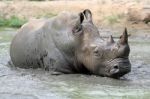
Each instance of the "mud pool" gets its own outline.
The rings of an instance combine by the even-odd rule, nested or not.
[[[128,74],[123,77],[119,80],[109,78],[105,77],[100,77],[92,75],[87,75],[75,74],[55,76],[51,76],[50,73],[40,69],[23,69],[6,66],[9,59],[9,50],[10,42],[16,31],[15,29],[2,29],[0,32],[0,99],[149,99],[150,95],[150,39],[146,36],[141,36],[140,32],[144,33],[142,32],[144,31],[139,31],[138,30],[139,34],[140,35],[132,37],[132,34],[129,39],[131,50],[130,58],[132,65],[132,69],[131,73]],[[146,30],[144,32],[149,34],[150,30]],[[102,31],[107,32],[107,29]]]

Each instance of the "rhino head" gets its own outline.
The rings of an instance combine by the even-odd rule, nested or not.
[[[128,44],[128,36],[126,27],[123,33],[120,37],[120,39],[116,42],[114,41],[112,36],[110,36],[108,40],[104,40],[100,37],[99,32],[96,26],[93,24],[91,11],[89,10],[84,10],[83,13],[80,13],[80,18],[81,24],[76,27],[73,29],[73,33],[75,37],[78,42],[76,49],[75,56],[76,54],[77,63],[85,67],[90,73],[102,76],[105,76],[114,78],[118,78],[130,72],[131,70],[131,65],[129,59],[130,48]]]

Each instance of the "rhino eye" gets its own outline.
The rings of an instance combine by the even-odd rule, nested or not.
[[[98,50],[93,50],[95,51],[92,53],[97,54],[99,53]]]
[[[93,52],[95,56],[100,56],[99,52],[98,47],[96,47]]]
[[[77,33],[81,31],[82,29],[82,25],[80,25],[76,26],[73,30],[72,29],[73,33]]]

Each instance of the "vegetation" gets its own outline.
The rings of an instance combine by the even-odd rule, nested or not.
[[[16,28],[21,27],[26,21],[27,23],[27,19],[23,19],[19,18],[16,16],[12,16],[9,18],[0,17],[0,27],[12,27]]]
[[[114,24],[119,22],[120,20],[121,19],[125,16],[122,15],[112,14],[112,15],[104,17],[104,20],[107,20],[109,24]]]
[[[28,0],[31,1],[46,1],[44,0]]]
[[[22,26],[23,24],[27,22],[27,19],[23,18],[20,18],[16,16],[11,16],[10,18],[6,18],[2,16],[0,16],[0,27],[9,27],[18,28]],[[57,15],[52,13],[51,13],[47,13],[43,15],[39,15],[35,18],[41,18],[42,17],[49,18]]]

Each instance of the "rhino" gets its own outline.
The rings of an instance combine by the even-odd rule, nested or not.
[[[22,26],[18,31],[18,32],[13,39],[10,46],[10,57],[12,62],[14,66],[27,69],[30,68],[42,68],[51,71],[51,74],[57,75],[58,74],[73,74],[77,73],[86,74],[90,74],[114,78],[118,78],[130,72],[131,70],[131,64],[129,58],[130,48],[128,42],[128,34],[126,28],[116,43],[111,35],[108,40],[104,40],[100,35],[98,28],[94,24],[92,20],[92,12],[88,9],[83,10],[85,11],[78,13],[80,14],[75,14],[67,12],[63,12],[54,17],[47,19],[38,19],[32,20]]]

